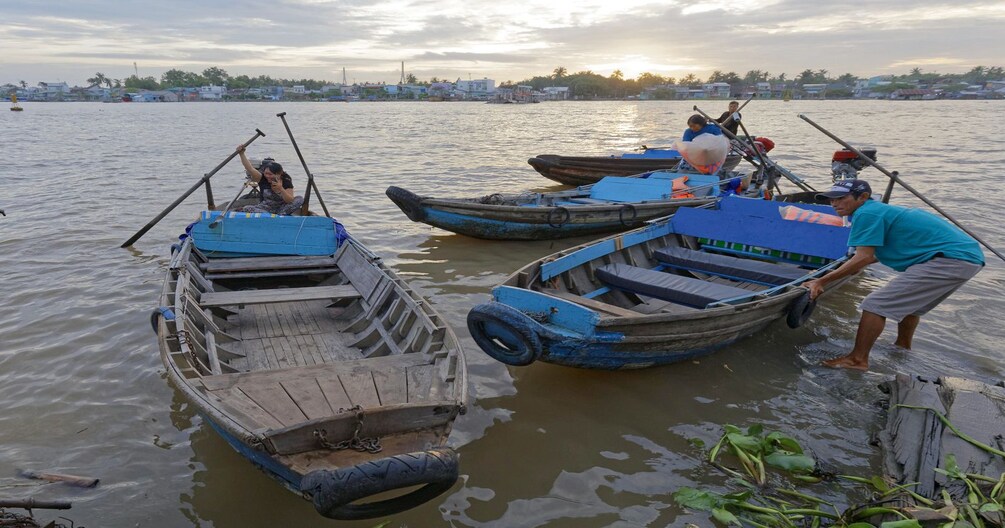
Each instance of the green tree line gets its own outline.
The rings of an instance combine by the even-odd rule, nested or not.
[[[606,77],[588,70],[570,74],[565,67],[559,66],[549,75],[536,76],[516,82],[508,81],[501,83],[501,88],[527,84],[537,90],[552,86],[568,86],[572,96],[600,98],[623,97],[637,94],[648,88],[667,85],[696,86],[706,83],[723,82],[730,84],[737,93],[746,87],[761,81],[792,88],[804,84],[833,84],[842,85],[850,89],[859,78],[849,72],[833,77],[827,69],[805,70],[790,78],[785,72],[775,75],[763,70],[751,70],[742,75],[736,72],[715,70],[706,79],[690,74],[677,78],[646,72],[633,79],[627,79],[619,69]],[[109,78],[100,72],[86,81],[92,85],[122,86],[130,90],[153,90],[177,87],[195,87],[209,85],[224,85],[236,89],[302,85],[307,89],[316,90],[333,82],[325,80],[274,78],[265,74],[254,77],[246,75],[231,76],[226,70],[218,67],[210,67],[198,73],[172,69],[163,73],[159,80],[152,76],[140,77],[133,75],[121,80]],[[908,74],[891,76],[891,84],[883,88],[890,91],[901,88],[912,87],[917,83],[939,83],[962,86],[1005,78],[1005,70],[999,66],[989,67],[977,66],[962,74],[942,74],[934,72],[924,72],[919,68],[914,68]],[[410,73],[405,80],[410,84],[430,84],[442,81],[436,77],[422,82]]]

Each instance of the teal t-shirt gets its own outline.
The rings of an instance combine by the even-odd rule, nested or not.
[[[874,247],[876,257],[881,263],[902,272],[912,265],[922,263],[939,256],[980,264],[984,264],[983,254],[977,242],[961,230],[947,221],[927,211],[886,204],[873,200],[868,200],[853,213],[848,244],[853,247],[862,246]]]

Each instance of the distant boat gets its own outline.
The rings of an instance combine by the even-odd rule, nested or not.
[[[783,101],[786,102],[790,101],[792,98],[791,90],[786,90],[783,94]]]
[[[12,111],[23,111],[23,109],[18,103],[17,97],[16,94],[11,93],[11,99],[12,105],[10,109]]]

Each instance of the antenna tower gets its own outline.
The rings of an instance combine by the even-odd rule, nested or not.
[[[138,75],[138,69],[137,64],[134,60],[134,73],[137,79],[139,78]]]

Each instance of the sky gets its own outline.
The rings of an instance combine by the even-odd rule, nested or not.
[[[0,0],[0,84],[45,81],[84,85],[97,71],[117,80],[136,73],[157,78],[170,69],[198,72],[214,66],[236,75],[341,81],[344,67],[347,82],[398,82],[403,68],[420,80],[486,78],[504,82],[551,74],[560,65],[570,73],[588,70],[606,76],[619,69],[627,79],[645,72],[679,78],[691,73],[705,79],[713,70],[743,74],[754,69],[795,77],[803,70],[826,70],[832,78],[848,72],[860,77],[907,73],[914,67],[926,72],[962,73],[976,66],[1005,66],[1005,1],[970,0],[812,1],[782,0],[540,0],[246,0],[130,2],[109,0],[29,1]]]

